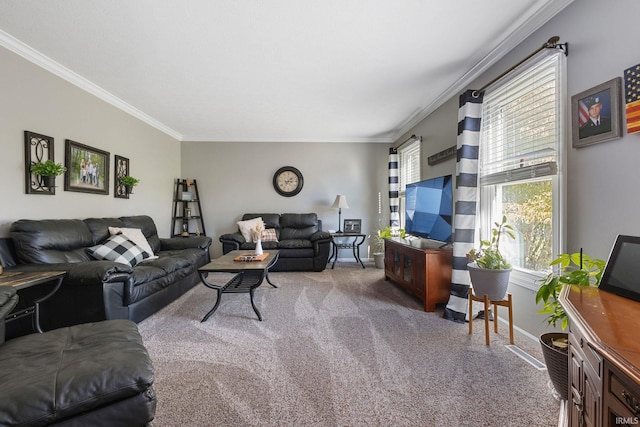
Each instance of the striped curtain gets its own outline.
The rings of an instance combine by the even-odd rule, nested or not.
[[[466,256],[467,252],[473,248],[474,242],[478,178],[478,156],[483,94],[472,90],[468,90],[460,96],[458,120],[457,153],[456,178],[455,223],[453,250],[453,265],[451,294],[443,316],[447,319],[462,323],[467,319],[468,297],[470,282],[469,274],[466,266],[468,262]]]
[[[397,149],[392,147],[389,150],[389,160],[388,164],[389,180],[389,192],[390,214],[390,225],[392,228],[396,227],[400,227],[399,206],[399,181],[398,158]]]

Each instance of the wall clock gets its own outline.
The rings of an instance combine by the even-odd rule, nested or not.
[[[276,192],[285,197],[291,197],[297,195],[301,190],[303,186],[303,177],[300,171],[294,167],[290,166],[284,166],[277,170],[273,177],[273,185]]]

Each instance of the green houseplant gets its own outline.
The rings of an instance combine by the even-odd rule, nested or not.
[[[50,159],[49,159],[44,162],[38,162],[31,165],[30,170],[34,175],[39,175],[42,179],[43,185],[47,187],[55,187],[55,177],[63,174],[67,171],[66,167],[59,163],[56,163]]]
[[[550,266],[556,269],[540,280],[541,285],[536,294],[536,304],[542,303],[542,308],[537,312],[546,316],[545,320],[548,325],[555,327],[559,326],[564,330],[568,325],[568,317],[559,300],[560,293],[564,285],[574,285],[587,287],[599,285],[605,265],[605,260],[593,258],[580,252],[569,254],[559,254],[556,259],[551,262]],[[556,391],[562,399],[568,399],[568,334],[563,332],[550,332],[542,334],[539,338],[550,379]]]
[[[499,250],[500,241],[503,234],[515,240],[515,234],[512,226],[508,224],[507,217],[503,216],[501,223],[496,222],[491,234],[491,240],[482,240],[479,249],[471,249],[467,254],[467,258],[470,262],[467,266],[469,272],[474,294],[478,296],[488,295],[489,299],[497,301],[504,299],[507,289],[511,270],[511,266]]]
[[[399,237],[404,238],[406,234],[405,230],[401,228],[394,231],[389,225],[385,227],[381,226],[371,235],[372,241],[372,251],[376,268],[384,268],[384,239],[392,237]]]
[[[125,190],[128,194],[132,194],[132,188],[137,185],[140,181],[139,179],[133,177],[131,176],[127,175],[120,178],[120,182],[125,186]]]

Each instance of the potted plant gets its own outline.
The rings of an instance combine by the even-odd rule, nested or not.
[[[580,252],[571,254],[560,254],[550,263],[550,267],[556,267],[556,271],[548,274],[544,279],[540,280],[541,285],[536,294],[536,304],[543,303],[543,307],[537,313],[546,315],[546,322],[553,327],[559,326],[564,330],[568,325],[568,317],[566,312],[559,301],[560,293],[564,285],[591,286],[599,286],[605,265],[605,260],[593,258]],[[562,399],[568,399],[568,334],[563,332],[551,332],[540,335],[539,339],[550,379],[556,391]]]
[[[495,226],[492,230],[491,240],[482,240],[479,249],[471,249],[467,254],[467,258],[471,262],[467,265],[469,272],[474,294],[478,296],[488,295],[490,300],[497,301],[504,299],[506,294],[511,270],[511,266],[502,255],[499,249],[500,239],[503,233],[509,237],[515,240],[515,234],[512,226],[507,223],[507,217],[503,216],[501,223],[496,222]]]
[[[380,226],[374,235],[373,232],[371,236],[373,239],[372,252],[374,257],[374,261],[376,268],[384,268],[384,239],[392,237],[399,237],[404,238],[406,234],[405,230],[401,228],[395,230],[388,226],[384,227]]]
[[[67,169],[66,167],[59,163],[56,163],[50,159],[43,162],[38,162],[31,165],[30,171],[35,175],[40,176],[42,180],[43,186],[51,188],[55,186],[55,177],[65,173]]]
[[[132,192],[132,188],[137,185],[140,181],[140,180],[131,176],[127,175],[120,178],[120,182],[125,186],[125,190],[127,194],[133,194]]]

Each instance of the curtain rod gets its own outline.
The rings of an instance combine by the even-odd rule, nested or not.
[[[414,134],[413,134],[406,140],[400,144],[396,147],[394,148],[398,149],[403,146],[409,142],[413,140],[422,140],[422,137],[418,137]]]
[[[545,49],[559,49],[563,51],[566,57],[568,54],[568,42],[557,44],[561,37],[557,36],[553,36],[545,43],[539,48],[533,52],[525,58],[513,66],[491,81],[485,85],[477,91],[478,93],[482,92],[493,84],[513,71],[518,67],[535,55],[541,51]]]

